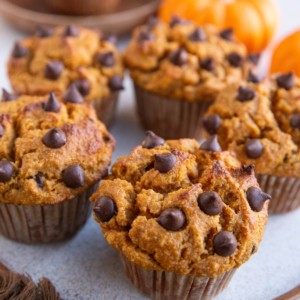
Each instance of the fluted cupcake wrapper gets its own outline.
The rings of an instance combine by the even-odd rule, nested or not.
[[[89,188],[82,194],[70,200],[66,200],[54,205],[38,205],[34,206],[24,205],[16,205],[0,203],[0,234],[8,238],[19,242],[28,243],[44,243],[55,242],[65,240],[74,236],[81,227],[85,224],[89,217],[91,212],[92,206],[88,198],[94,193],[98,186],[98,183]]]
[[[150,93],[136,86],[135,87],[138,113],[143,127],[147,130],[151,130],[157,134],[168,139],[189,138],[202,139],[202,119],[208,108],[212,103],[212,101],[205,100],[196,102],[180,101]]]
[[[114,120],[118,101],[119,93],[114,93],[109,96],[102,99],[99,99],[92,101],[92,105],[93,105],[96,111],[98,119],[102,121],[107,127],[111,126]]]
[[[153,299],[156,300],[209,300],[216,296],[226,288],[235,272],[236,268],[227,272],[216,278],[204,278],[200,279],[189,275],[181,275],[170,272],[161,272],[149,270],[146,270],[130,262],[125,256],[121,254],[121,258],[127,275],[136,288]]]
[[[262,174],[257,174],[257,180],[262,190],[266,193],[271,194],[272,198],[269,205],[269,214],[277,214],[286,213],[296,209],[300,207],[300,178],[283,176],[277,176]]]

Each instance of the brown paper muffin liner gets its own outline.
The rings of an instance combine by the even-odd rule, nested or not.
[[[281,176],[277,176],[262,174],[257,174],[257,179],[260,186],[263,191],[271,195],[272,199],[269,205],[269,214],[277,214],[286,213],[296,209],[300,207],[300,178],[294,177]]]
[[[157,134],[167,139],[189,138],[202,139],[202,119],[209,106],[212,104],[212,101],[206,100],[195,102],[180,101],[150,93],[136,86],[135,87],[138,113],[143,127],[147,130],[151,130]]]
[[[153,299],[158,300],[209,300],[216,296],[226,288],[235,272],[236,268],[227,272],[216,278],[204,278],[200,279],[189,275],[180,275],[170,272],[162,272],[146,270],[130,262],[125,256],[121,254],[121,258],[127,275],[136,288]]]
[[[66,200],[54,205],[39,205],[33,206],[5,204],[0,203],[0,234],[8,238],[19,242],[28,243],[45,243],[61,241],[68,239],[75,235],[82,226],[86,223],[91,212],[92,206],[88,198],[97,190],[98,183],[89,188],[82,194],[70,200]]]
[[[118,101],[119,93],[113,93],[113,94],[109,96],[102,99],[99,99],[92,101],[92,103],[96,111],[98,119],[102,121],[107,127],[111,126],[114,120]]]

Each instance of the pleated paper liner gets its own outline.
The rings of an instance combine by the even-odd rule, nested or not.
[[[300,207],[300,178],[283,176],[277,176],[262,174],[257,174],[257,179],[260,186],[262,190],[266,193],[271,194],[272,198],[269,205],[269,214],[280,214],[289,212],[294,210]]]
[[[125,256],[121,254],[121,258],[127,275],[136,288],[153,299],[156,300],[208,300],[213,298],[222,292],[226,288],[235,272],[236,268],[227,272],[216,278],[205,278],[201,279],[187,275],[180,275],[170,272],[162,272],[146,270],[130,262]]]
[[[198,140],[202,139],[202,119],[209,106],[211,105],[212,101],[205,100],[196,102],[179,101],[160,96],[146,91],[136,86],[135,87],[138,112],[143,127],[147,130],[151,130],[160,136],[167,139],[190,138],[194,138]]]
[[[98,187],[98,183],[89,188],[82,194],[70,200],[66,200],[54,205],[38,205],[34,206],[24,205],[16,205],[0,203],[0,234],[8,238],[19,242],[28,243],[45,243],[62,241],[73,237],[86,222],[90,215],[92,207],[89,198],[95,191]]]

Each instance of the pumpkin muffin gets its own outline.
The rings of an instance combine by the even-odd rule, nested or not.
[[[261,83],[257,84],[246,82],[237,83],[230,86],[221,93],[215,102],[210,108],[207,115],[204,119],[204,126],[209,134],[217,134],[223,149],[234,151],[239,159],[246,164],[254,164],[259,184],[267,193],[272,195],[273,199],[269,208],[269,213],[281,213],[290,211],[300,206],[300,155],[299,151],[300,133],[300,107],[298,101],[300,94],[300,81],[292,74],[276,75],[268,85]]]
[[[90,215],[91,207],[88,199],[97,187],[100,179],[107,174],[107,170],[110,163],[115,142],[102,123],[98,120],[91,104],[74,102],[77,99],[59,100],[53,93],[46,97],[42,96],[38,97],[24,96],[18,98],[14,101],[0,101],[0,234],[14,240],[29,243],[43,243],[63,240],[72,236],[82,227]]]
[[[124,88],[122,84],[123,76],[123,69],[121,57],[116,47],[109,39],[104,36],[101,38],[97,32],[85,28],[81,28],[74,25],[71,25],[66,27],[48,28],[43,27],[39,28],[35,36],[29,37],[16,43],[12,51],[8,66],[8,74],[14,90],[17,94],[35,95],[46,95],[51,92],[63,94],[73,94],[85,101],[93,104],[97,112],[98,118],[108,125],[112,123],[117,102],[119,91]]]
[[[135,86],[138,110],[142,125],[147,129],[152,130],[166,138],[201,137],[202,116],[221,90],[229,83],[247,78],[257,62],[257,57],[249,56],[245,46],[235,40],[232,30],[219,31],[213,26],[206,26],[198,27],[181,19],[173,18],[170,24],[164,25],[152,17],[148,23],[138,28],[134,31],[132,39],[124,55],[124,61],[129,70]]]
[[[127,274],[136,287],[154,299],[210,299],[224,289],[236,269],[248,260],[253,253],[257,251],[268,218],[267,209],[270,196],[261,191],[255,177],[253,165],[243,166],[228,152],[222,152],[215,135],[200,145],[195,140],[189,139],[172,140],[166,141],[151,132],[147,132],[146,139],[128,155],[119,158],[113,166],[109,177],[104,180],[97,191],[90,199],[94,204],[94,218],[100,225],[108,243],[120,252]]]

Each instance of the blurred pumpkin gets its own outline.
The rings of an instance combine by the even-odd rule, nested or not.
[[[273,54],[271,63],[270,72],[273,73],[285,73],[293,71],[300,77],[300,60],[298,54],[300,50],[300,29],[285,38],[276,46]]]
[[[245,44],[250,52],[261,52],[270,42],[276,31],[279,19],[277,7],[273,0],[183,0],[163,0],[159,10],[159,17],[165,22],[169,22],[174,15],[190,20],[199,25],[208,23],[216,25],[220,29],[230,28],[234,29],[235,34],[239,40]]]

